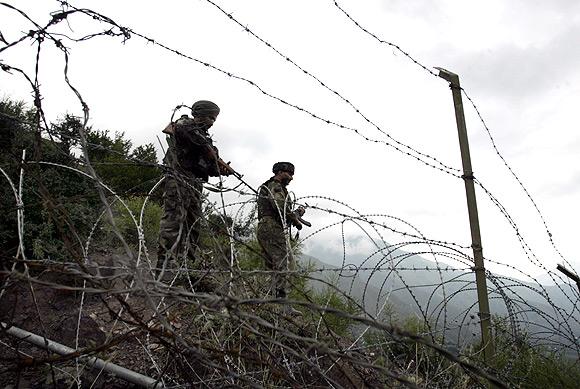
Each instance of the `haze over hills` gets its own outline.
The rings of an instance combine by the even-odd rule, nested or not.
[[[349,266],[344,270],[326,263],[333,258],[318,258],[304,254],[300,261],[311,264],[315,269],[329,269],[329,271],[317,272],[311,275],[331,283],[345,293],[361,303],[369,314],[378,317],[385,311],[395,313],[396,317],[403,318],[413,315],[427,320],[437,328],[447,328],[451,335],[464,337],[479,333],[477,294],[473,272],[454,268],[444,264],[438,264],[441,271],[437,270],[437,264],[418,255],[409,254],[399,250],[393,250],[394,257],[405,258],[394,265],[382,258],[368,259],[368,255],[352,254],[348,256]],[[580,336],[580,324],[573,314],[578,308],[579,297],[577,288],[568,284],[537,284],[488,273],[488,288],[492,315],[512,318],[510,325],[524,331],[540,342],[551,342],[570,344],[573,337]],[[325,287],[322,283],[312,282],[315,288]],[[552,279],[547,275],[538,279]],[[380,270],[372,269],[380,264]],[[551,334],[548,338],[545,333]]]

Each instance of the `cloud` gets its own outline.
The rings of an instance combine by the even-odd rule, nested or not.
[[[554,0],[550,1],[538,0],[520,0],[516,2],[522,9],[529,8],[533,9],[537,7],[539,12],[542,10],[547,11],[549,10],[556,13],[561,14],[567,15],[570,10],[579,8],[579,4],[577,0]]]
[[[580,34],[580,25],[574,25],[555,36],[544,44],[535,46],[519,47],[514,44],[506,44],[497,48],[478,52],[474,54],[462,53],[455,58],[450,60],[459,73],[468,75],[468,87],[477,89],[478,93],[491,95],[513,101],[530,98],[567,83],[577,72],[580,65],[580,52],[577,38]]]
[[[556,185],[552,188],[551,195],[554,196],[564,196],[576,194],[580,193],[580,169],[570,174],[570,179],[561,185]]]
[[[442,11],[441,5],[437,2],[427,0],[419,1],[397,0],[391,0],[387,1],[383,1],[383,8],[390,12],[398,13],[408,15],[418,16],[427,19],[432,19],[438,17]]]
[[[537,0],[519,0],[507,3],[500,0],[491,0],[485,3],[468,5],[464,2],[453,0],[435,2],[424,0],[412,1],[391,0],[380,2],[384,12],[383,18],[389,22],[384,26],[372,15],[353,15],[387,41],[393,39],[423,63],[442,66],[457,73],[461,76],[463,86],[470,90],[477,90],[480,96],[492,97],[501,104],[510,103],[530,102],[536,96],[559,87],[570,87],[580,76],[577,71],[580,67],[580,52],[577,38],[580,34],[580,19],[576,16],[580,11],[580,2],[572,0],[541,1]],[[410,49],[413,45],[424,49],[414,51]]]
[[[447,20],[457,14],[457,10],[464,6],[460,1],[447,0],[436,2],[429,0],[417,0],[413,1],[403,0],[382,0],[382,8],[391,13],[395,13],[405,16],[422,19],[426,21],[436,21]],[[569,18],[570,13],[580,8],[580,3],[576,0],[554,0],[550,1],[540,0],[519,0],[507,5],[501,0],[487,2],[487,8],[496,8],[499,4],[501,9],[505,10],[509,15],[514,18],[524,19],[536,15],[544,16],[548,15],[552,18],[563,17]]]

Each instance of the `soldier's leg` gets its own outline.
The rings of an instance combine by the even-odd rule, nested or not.
[[[286,260],[287,253],[283,227],[278,224],[273,220],[264,220],[259,224],[257,233],[258,237],[258,241],[264,252],[265,262],[266,267],[275,271],[272,275],[272,286],[275,293],[276,297],[285,298],[287,294],[287,287],[285,279],[286,274],[284,273],[287,269]]]
[[[163,208],[164,212],[160,222],[160,229],[158,245],[158,254],[156,268],[156,278],[160,275],[162,269],[166,269],[178,257],[182,239],[185,233],[185,224],[186,214],[182,204],[182,195],[178,183],[174,177],[167,175],[165,183],[165,191],[163,195]]]
[[[187,253],[189,262],[188,265],[193,267],[194,272],[190,276],[194,287],[197,291],[208,292],[215,292],[219,285],[217,279],[212,271],[214,268],[213,259],[205,258],[200,248],[200,237],[204,222],[203,213],[202,195],[203,183],[195,179],[190,187],[190,191],[188,209],[188,234],[187,241],[189,245]]]
[[[282,252],[277,266],[280,272],[279,281],[279,289],[283,295],[283,297],[287,297],[290,290],[291,282],[290,283],[291,276],[289,272],[295,269],[295,265],[294,258],[292,254],[292,249],[290,245],[290,242],[286,239],[286,235],[282,235],[283,243],[283,254]]]
[[[290,245],[287,241],[286,248],[285,263],[281,266],[284,266],[286,271],[283,283],[286,290],[289,292],[293,283],[294,276],[291,272],[297,270],[295,258],[292,251],[292,247]]]
[[[193,180],[188,184],[187,221],[187,244],[188,242],[187,254],[192,263],[196,261],[196,253],[199,248],[199,242],[203,220],[202,195],[203,185],[201,181],[197,180]]]
[[[266,270],[274,270],[274,259],[273,259],[269,249],[269,232],[266,230],[268,229],[261,220],[258,225],[256,233],[258,242],[261,249],[261,255],[264,262],[264,266]],[[274,294],[275,288],[274,274],[270,273],[261,278],[260,285],[267,285],[267,294]]]

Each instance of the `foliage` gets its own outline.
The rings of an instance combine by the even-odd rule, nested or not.
[[[526,334],[522,334],[515,338],[508,329],[504,318],[494,317],[493,324],[496,353],[491,365],[487,370],[511,387],[534,388],[576,388],[580,379],[580,367],[576,361],[564,355],[562,351],[557,352],[531,343]],[[411,342],[403,342],[391,335],[375,330],[367,333],[363,339],[374,357],[374,363],[403,371],[415,382],[426,387],[448,387],[467,388],[479,385],[450,360],[430,348]],[[407,333],[423,336],[427,333],[427,325],[418,317],[410,317],[393,323]],[[461,350],[448,350],[477,366],[485,366],[480,344],[472,344]],[[435,339],[436,343],[441,344],[441,339]]]
[[[22,198],[24,215],[24,253],[28,258],[61,260],[81,257],[84,244],[103,208],[92,179],[81,174],[85,169],[83,162],[78,160],[79,134],[82,124],[78,118],[68,115],[50,125],[48,133],[40,134],[35,124],[36,114],[23,103],[5,99],[0,102],[0,143],[3,151],[0,155],[0,166],[6,175],[0,173],[0,211],[4,218],[0,231],[1,261],[10,261],[18,253],[17,203],[11,186],[7,184],[7,176],[18,189],[21,171],[24,177]],[[131,142],[124,138],[124,133],[116,133],[113,138],[108,132],[85,128],[89,142],[89,155],[98,173],[106,184],[111,186],[118,193],[136,194],[150,191],[159,175],[155,150],[152,144],[143,145],[132,150]],[[21,163],[23,149],[27,151],[25,164]],[[150,239],[154,226],[146,225]],[[138,165],[133,159],[146,162],[147,166]],[[123,217],[120,223],[126,228]],[[137,201],[129,198],[129,202]]]
[[[25,224],[24,229],[24,241],[25,253],[28,257],[59,259],[73,256],[79,258],[81,250],[80,234],[86,234],[90,227],[90,220],[94,214],[96,198],[91,195],[93,186],[79,174],[66,167],[74,167],[71,156],[57,140],[40,137],[32,121],[35,111],[27,109],[24,104],[5,100],[0,104],[0,112],[11,117],[1,116],[3,131],[2,143],[7,146],[0,159],[1,165],[14,185],[18,187],[21,174],[24,180],[22,198]],[[1,211],[7,220],[0,232],[1,246],[4,247],[3,258],[8,259],[16,254],[18,241],[16,218],[17,209],[14,194],[9,186],[3,183],[0,202]],[[25,164],[21,164],[22,150],[27,151]],[[45,162],[59,164],[65,167],[50,165]],[[43,163],[35,163],[36,159]]]
[[[328,287],[320,293],[311,293],[313,302],[322,307],[335,309],[343,313],[354,315],[360,314],[360,310],[354,301],[344,296],[339,292],[331,287]],[[335,334],[344,337],[348,337],[354,323],[351,319],[345,317],[334,313],[324,313],[321,318],[323,321],[325,326]]]
[[[23,125],[20,123],[28,120],[32,114],[29,110],[28,112],[23,102],[17,102],[5,99],[0,102],[0,149],[3,151],[0,154],[0,167],[11,179],[17,185],[18,169],[18,162],[20,157],[16,151],[18,148],[17,142],[21,138],[16,136],[23,132]],[[3,174],[0,174],[0,212],[4,220],[0,224],[0,242],[2,261],[11,254],[15,253],[18,242],[18,238],[15,232],[17,230],[16,211],[16,203],[13,191]]]
[[[494,317],[493,322],[495,347],[496,351],[493,366],[497,373],[506,382],[525,388],[577,388],[580,381],[580,368],[578,361],[566,356],[564,350],[552,350],[542,346],[532,344],[525,332],[516,337],[509,331],[504,318]]]
[[[264,268],[264,261],[261,255],[262,251],[257,239],[251,239],[238,246],[238,265],[240,269],[245,271],[261,269]]]
[[[143,145],[131,150],[132,142],[126,138],[123,132],[116,132],[112,137],[108,131],[90,129],[87,133],[88,151],[89,158],[100,179],[118,194],[125,195],[146,195],[160,177],[160,169],[155,166],[157,162],[156,151],[152,144]]]
[[[159,231],[159,224],[162,214],[162,209],[160,205],[152,201],[148,201],[143,210],[145,197],[134,196],[123,199],[124,204],[120,201],[116,201],[114,205],[114,221],[119,233],[123,236],[127,243],[137,247],[139,243],[139,231],[138,227],[140,222],[142,209],[143,209],[142,223],[142,230],[144,241],[147,247],[155,247]],[[111,226],[107,226],[107,231],[108,239],[114,240]]]

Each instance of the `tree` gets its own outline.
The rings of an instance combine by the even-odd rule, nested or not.
[[[24,174],[22,199],[24,206],[24,240],[25,254],[28,258],[47,259],[79,259],[86,240],[104,207],[92,180],[76,170],[86,171],[85,161],[79,155],[79,134],[82,124],[78,118],[68,115],[49,126],[48,136],[39,136],[33,123],[35,112],[23,103],[5,99],[0,102],[0,143],[3,151],[0,155],[0,167],[5,174],[0,174],[0,214],[4,215],[0,228],[0,257],[3,262],[12,260],[18,251],[17,204],[12,187],[6,184],[9,178],[17,187],[21,169]],[[85,128],[89,145],[89,156],[101,180],[119,194],[130,195],[147,193],[155,183],[160,174],[154,147],[151,143],[132,149],[132,143],[119,131],[113,137],[106,131]],[[22,150],[28,150],[26,164],[21,164]]]
[[[132,142],[125,138],[124,132],[116,132],[112,137],[108,131],[88,129],[87,133],[88,151],[90,161],[101,180],[113,189],[119,195],[146,195],[151,189],[160,177],[161,172],[157,164],[156,152],[152,143],[139,146],[132,150]]]
[[[27,122],[32,115],[23,102],[11,101],[13,100],[5,99],[0,102],[0,149],[3,151],[0,154],[0,167],[3,171],[0,175],[0,210],[3,220],[0,224],[0,265],[4,262],[6,258],[15,255],[18,244],[17,225],[16,213],[17,207],[16,200],[12,189],[8,182],[9,177],[13,183],[17,183],[19,158],[16,152],[25,132],[30,132]]]

